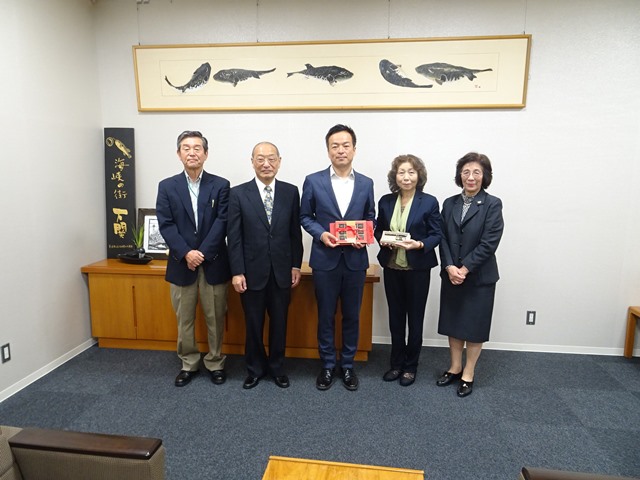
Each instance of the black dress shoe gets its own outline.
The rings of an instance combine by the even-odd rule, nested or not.
[[[211,381],[215,384],[218,385],[225,383],[226,379],[226,374],[224,370],[215,370],[210,372]]]
[[[399,382],[401,386],[408,386],[412,385],[415,381],[416,373],[414,372],[405,372],[400,376],[400,380]]]
[[[473,381],[467,381],[461,380],[461,382],[459,386],[458,385],[457,393],[458,397],[465,397],[471,394],[473,390]]]
[[[281,388],[288,388],[290,385],[290,383],[287,375],[279,375],[281,376],[276,376],[274,377],[274,381],[277,386]]]
[[[254,377],[250,375],[245,378],[243,385],[243,389],[251,389],[258,385],[259,381],[260,381],[261,377]]]
[[[402,372],[401,370],[395,369],[389,369],[383,376],[383,380],[387,382],[391,382],[396,380],[401,376]]]
[[[179,374],[177,376],[175,380],[175,386],[181,387],[187,385],[191,382],[192,378],[196,376],[199,372],[197,370],[195,371],[189,371],[181,370]]]
[[[354,391],[358,389],[359,383],[357,376],[352,368],[344,368],[342,374],[342,378],[343,384],[349,391]]]
[[[446,386],[460,379],[461,379],[462,373],[462,372],[455,374],[447,371],[442,374],[442,375],[436,382],[437,386]]]
[[[335,373],[334,369],[323,368],[317,377],[316,382],[316,388],[319,390],[328,390],[332,385],[334,378]]]

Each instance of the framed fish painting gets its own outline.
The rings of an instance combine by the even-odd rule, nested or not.
[[[411,109],[486,108],[525,108],[531,40],[531,35],[342,41],[192,45],[134,46],[133,51],[138,107],[138,111],[216,111]]]

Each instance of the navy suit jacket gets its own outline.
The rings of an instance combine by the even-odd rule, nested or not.
[[[350,246],[330,248],[325,246],[320,240],[321,235],[326,231],[330,231],[330,223],[341,220],[369,220],[375,223],[375,204],[373,192],[373,182],[370,178],[355,172],[355,177],[353,194],[346,213],[342,216],[333,190],[330,177],[331,171],[330,167],[324,170],[308,175],[304,181],[300,211],[300,221],[303,227],[313,238],[312,248],[309,264],[312,269],[328,271],[334,269],[338,264],[343,253],[347,268],[354,271],[365,270],[369,267],[369,262],[366,248],[357,249]]]
[[[189,269],[184,257],[190,250],[198,250],[203,253],[205,260],[201,266],[209,284],[219,284],[230,280],[227,247],[225,242],[228,202],[230,183],[226,179],[203,171],[202,174],[198,199],[198,226],[197,230],[186,177],[184,172],[161,181],[158,188],[156,211],[160,231],[170,249],[165,279],[171,283],[181,286],[191,285],[197,280],[197,272]]]
[[[292,268],[300,268],[303,254],[302,235],[299,220],[299,208],[300,200],[298,188],[294,185],[275,180],[274,199],[271,224],[269,224],[260,192],[255,180],[245,183],[232,188],[230,192],[227,228],[231,271],[232,275],[244,274],[248,290],[259,290],[266,287],[272,269],[279,288],[291,287],[291,273]]]
[[[470,271],[465,281],[476,286],[493,284],[499,280],[498,268],[495,253],[500,242],[504,226],[502,214],[502,203],[500,199],[481,190],[475,197],[467,213],[463,222],[461,222],[462,207],[463,202],[460,194],[447,198],[443,204],[442,214],[443,222],[443,237],[440,246],[440,255],[442,267],[441,278],[448,280],[448,274],[443,268],[452,264],[460,268],[464,266]]]
[[[416,191],[407,220],[406,229],[411,235],[411,239],[423,242],[424,246],[422,250],[414,249],[406,251],[409,266],[415,270],[428,270],[438,265],[435,249],[441,240],[441,220],[438,201],[433,195]],[[382,197],[378,204],[378,217],[375,232],[375,236],[379,243],[383,231],[390,230],[390,223],[397,200],[399,194],[387,194]],[[393,251],[386,247],[382,247],[377,257],[383,267],[389,264]]]

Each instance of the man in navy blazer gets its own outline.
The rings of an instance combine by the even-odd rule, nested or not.
[[[309,262],[312,269],[318,312],[318,344],[322,368],[316,380],[316,387],[320,390],[330,389],[334,379],[338,362],[335,344],[335,316],[340,299],[342,318],[342,347],[339,360],[343,384],[349,390],[358,390],[358,381],[353,364],[359,338],[359,315],[366,274],[369,263],[366,245],[358,243],[348,246],[338,245],[336,237],[330,233],[330,223],[342,220],[369,220],[375,222],[375,205],[373,191],[373,180],[354,171],[352,164],[356,149],[356,135],[350,127],[343,125],[336,125],[330,129],[325,138],[329,158],[332,165],[326,169],[307,176],[304,183],[301,201],[300,216],[302,226],[313,238],[312,249]]]
[[[227,378],[224,369],[225,358],[221,353],[223,327],[227,304],[227,291],[230,274],[225,238],[230,184],[228,180],[204,171],[203,166],[208,157],[208,143],[206,138],[198,131],[185,131],[179,135],[177,142],[177,154],[184,167],[184,172],[159,182],[156,210],[160,231],[169,248],[169,254],[165,278],[170,283],[171,301],[176,314],[178,329],[177,353],[182,362],[182,368],[175,380],[175,386],[186,386],[198,372],[201,356],[196,343],[194,328],[197,301],[199,296],[207,327],[209,351],[204,358],[204,364],[214,384],[223,384]]]
[[[291,289],[299,284],[301,276],[300,269],[303,255],[302,236],[299,220],[299,192],[296,186],[275,179],[281,163],[281,158],[276,145],[262,141],[253,148],[251,162],[256,174],[254,179],[231,189],[229,203],[228,227],[227,232],[233,288],[239,293],[245,316],[246,330],[245,355],[248,373],[242,388],[249,389],[255,387],[264,376],[271,375],[278,387],[287,388],[290,384],[283,367],[285,354],[287,320]],[[269,353],[267,356],[263,340],[265,316],[268,312],[269,318]]]

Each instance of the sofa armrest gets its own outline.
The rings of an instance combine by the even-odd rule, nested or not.
[[[93,455],[146,460],[150,459],[162,444],[162,440],[153,438],[88,433],[59,430],[51,430],[35,428],[24,428],[9,439],[9,443],[12,448],[19,448]]]
[[[63,478],[69,480],[107,480],[115,478],[122,480],[163,480],[165,475],[165,450],[160,439],[124,436],[25,428],[9,439],[11,449],[24,480],[42,480],[54,478]]]
[[[566,471],[527,467],[523,467],[520,476],[521,480],[635,480],[630,477],[611,476],[599,474],[594,474]]]

